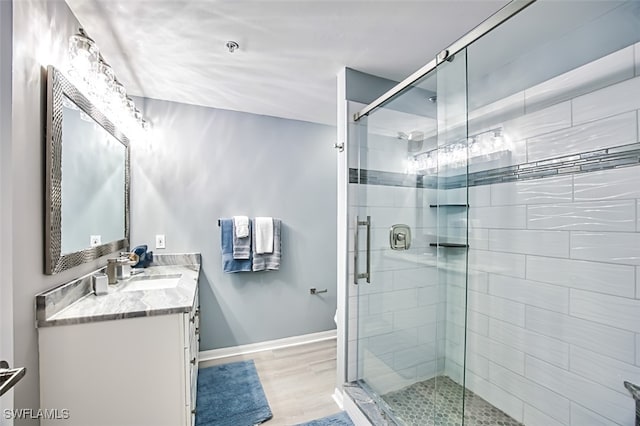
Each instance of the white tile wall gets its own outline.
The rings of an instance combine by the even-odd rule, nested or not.
[[[575,194],[574,193],[575,201],[598,201],[618,199],[635,199],[640,198],[640,187],[637,183],[638,172],[636,167],[624,167],[622,168],[612,169],[603,171],[580,174],[574,176]]]
[[[569,257],[569,232],[560,231],[522,230],[489,230],[489,246],[490,250],[515,253],[538,255],[545,255],[555,257]]]
[[[606,387],[591,381],[579,375],[537,359],[531,356],[526,356],[526,377],[579,404],[588,407],[607,418],[622,425],[632,425],[635,421],[635,405],[632,398],[623,395]]]
[[[549,416],[564,424],[568,424],[570,420],[570,400],[567,398],[527,379],[523,376],[515,373],[492,362],[490,365],[490,381],[539,410],[543,410]]]
[[[469,112],[468,117],[469,121],[468,126],[468,130],[470,134],[474,134],[491,129],[498,123],[508,119],[522,116],[525,111],[524,92],[522,91],[503,99],[497,101]]]
[[[522,303],[528,305],[542,307],[546,309],[563,313],[568,313],[569,307],[569,288],[533,281],[511,277],[492,274],[489,279],[489,294]]]
[[[572,402],[571,407],[571,426],[583,426],[587,425],[592,426],[619,426],[619,424],[614,422],[599,415],[578,404]]]
[[[525,324],[527,329],[571,344],[574,349],[578,347],[587,349],[627,363],[634,363],[635,357],[634,336],[633,332],[600,324],[595,322],[529,306],[526,309],[526,319]]]
[[[544,105],[549,105],[587,93],[599,88],[605,87],[630,78],[634,76],[633,63],[633,45],[568,72],[525,90],[525,100],[527,112],[537,109]]]
[[[416,308],[418,305],[418,293],[417,289],[409,289],[407,290],[401,290],[382,293],[377,293],[369,295],[369,313],[374,314],[386,312],[392,312]]]
[[[498,273],[499,274],[525,278],[525,269],[526,259],[524,255],[502,252],[497,252],[485,250],[477,250],[470,247],[468,254],[469,267],[470,271],[477,271]]]
[[[570,357],[570,371],[595,382],[603,385],[625,396],[629,396],[627,389],[623,386],[624,381],[630,381],[636,384],[640,378],[640,367],[630,364],[610,359],[610,358],[582,348],[576,347],[572,347]]]
[[[509,346],[500,343],[485,336],[472,332],[467,332],[467,349],[468,353],[477,353],[490,360],[494,363],[521,375],[524,375],[525,361],[525,353]]]
[[[489,186],[477,186],[469,188],[468,193],[468,204],[477,207],[489,206],[491,203],[491,191]]]
[[[595,261],[599,261],[630,265],[640,265],[640,233],[626,233],[618,232],[614,233],[594,232],[571,232],[571,258]]]
[[[489,337],[501,343],[514,348],[529,355],[536,357],[559,367],[567,369],[569,365],[569,344],[560,340],[551,338],[514,325],[512,323],[491,319]]]
[[[579,289],[626,297],[634,297],[634,266],[596,262],[534,256],[527,256],[526,263],[526,277],[533,280]]]
[[[640,109],[640,97],[629,94],[640,93],[640,78],[636,77],[579,97],[572,100],[573,125],[580,124],[585,122],[602,118],[629,111]]]
[[[640,300],[612,296],[572,289],[570,292],[570,314],[574,316],[625,330],[636,332],[640,332],[640,323],[639,319],[640,311]]]
[[[469,208],[469,228],[498,228],[502,229],[507,228],[526,229],[526,206],[505,206],[483,207],[475,207]]]
[[[550,205],[537,205],[527,206],[527,229],[568,230],[605,231],[627,231],[634,232],[636,228],[636,200],[609,200],[611,201],[595,202],[569,203]]]
[[[408,329],[425,325],[431,325],[431,327],[435,327],[436,319],[437,306],[436,304],[428,306],[421,306],[417,308],[403,310],[399,310],[389,314],[393,316],[393,329],[396,330]]]
[[[528,426],[562,426],[568,423],[561,423],[543,412],[526,403],[525,402],[524,409],[524,424]]]
[[[482,205],[470,204],[470,229],[469,272],[482,279],[479,286],[468,291],[468,310],[489,316],[489,335],[468,329],[467,350],[471,359],[489,359],[489,378],[467,372],[467,386],[516,418],[522,417],[526,425],[633,425],[634,404],[622,385],[623,376],[640,381],[640,166],[616,169],[526,181],[504,183],[472,188],[469,192],[490,189],[490,194],[480,198]],[[525,91],[527,112],[538,111],[520,118],[511,115],[482,123],[488,128],[507,119],[507,134],[518,140],[526,138],[528,162],[640,141],[640,97],[628,95],[640,92],[640,78],[631,79],[633,49],[638,63],[640,44],[558,78]],[[536,402],[529,401],[531,389],[537,389],[542,399]],[[567,122],[567,103],[571,103],[572,124]],[[522,208],[526,209],[526,222],[522,225]],[[511,206],[504,211],[491,208]],[[581,97],[565,102],[577,93]],[[548,108],[559,99],[562,103]],[[552,119],[550,111],[559,114]]]
[[[527,161],[531,162],[549,158],[590,151],[603,148],[637,142],[637,122],[635,110],[605,119],[591,122],[547,134],[539,137],[531,138],[527,141]]]
[[[520,303],[483,293],[472,291],[468,291],[468,309],[482,313],[486,313],[489,317],[512,323],[523,327],[525,323],[525,305]]]
[[[535,136],[566,128],[571,126],[571,112],[572,106],[570,101],[554,105],[539,111],[503,122],[503,132],[507,135],[514,141],[520,141]]]
[[[491,201],[492,205],[537,204],[542,204],[571,202],[573,199],[573,178],[569,176],[548,178],[496,184],[490,185],[491,191]]]

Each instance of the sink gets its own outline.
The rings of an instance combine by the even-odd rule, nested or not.
[[[170,275],[139,276],[131,277],[128,282],[121,291],[127,292],[134,291],[138,291],[159,290],[176,288],[181,278],[181,274],[174,274]]]

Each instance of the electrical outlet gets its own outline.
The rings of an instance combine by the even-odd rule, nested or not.
[[[156,237],[156,241],[155,248],[158,249],[164,249],[166,241],[165,240],[165,235],[163,234],[157,234]]]
[[[90,238],[90,247],[96,247],[102,244],[101,241],[101,235],[91,235]]]

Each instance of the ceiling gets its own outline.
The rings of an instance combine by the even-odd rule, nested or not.
[[[507,0],[449,0],[443,1],[341,0],[235,0],[66,0],[88,34],[97,42],[105,59],[114,69],[118,78],[132,95],[333,125],[336,121],[336,75],[344,66],[399,81],[427,63],[438,53],[506,4]],[[240,49],[231,54],[225,46],[230,39],[239,43]]]

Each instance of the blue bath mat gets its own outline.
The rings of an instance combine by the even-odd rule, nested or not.
[[[262,423],[272,418],[272,413],[260,382],[253,360],[248,360],[204,368],[198,371],[196,418],[196,426],[250,426]]]
[[[354,424],[346,413],[347,412],[342,411],[342,412],[329,416],[306,423],[297,426],[354,426]]]

